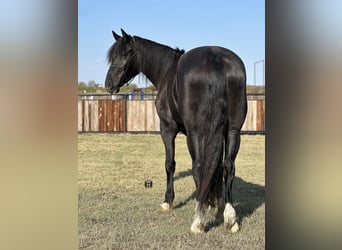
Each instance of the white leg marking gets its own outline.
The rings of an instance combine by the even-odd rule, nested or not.
[[[197,234],[202,233],[204,231],[204,227],[202,223],[201,224],[201,219],[197,218],[195,218],[192,224],[190,229],[192,233]]]
[[[237,222],[236,221],[236,214],[235,210],[231,204],[230,203],[226,203],[224,213],[224,223],[227,228],[233,233],[237,232],[239,230],[239,226]]]
[[[202,218],[203,220],[204,213],[200,207],[200,205],[198,201],[197,200],[196,204],[194,220],[190,228],[191,232],[197,234],[202,233],[204,231],[204,227],[202,223]]]
[[[165,202],[160,205],[161,207],[161,211],[168,211],[172,209],[173,208],[173,204],[171,203],[167,203]]]

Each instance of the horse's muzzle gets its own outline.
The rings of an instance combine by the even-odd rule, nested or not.
[[[112,86],[106,86],[107,93],[108,92],[111,94],[115,93],[113,94],[115,94],[119,92],[120,88],[116,88]]]

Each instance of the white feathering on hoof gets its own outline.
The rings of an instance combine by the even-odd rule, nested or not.
[[[204,227],[202,223],[203,215],[204,217],[204,212],[202,208],[201,207],[200,203],[197,201],[196,200],[196,204],[195,211],[194,220],[190,228],[191,232],[195,234],[199,234],[203,232],[204,231]]]
[[[168,211],[172,209],[173,207],[172,203],[167,203],[165,202],[160,205],[161,207],[161,211]]]
[[[239,226],[237,222],[236,221],[236,214],[235,210],[231,204],[230,203],[226,203],[224,213],[224,223],[227,228],[233,233],[235,233],[239,230]]]
[[[192,224],[190,229],[192,233],[197,234],[199,234],[203,232],[204,231],[204,227],[203,225],[198,218],[195,218],[194,222]]]
[[[231,227],[230,231],[233,233],[235,233],[239,231],[239,226],[237,222],[235,222],[235,224]]]

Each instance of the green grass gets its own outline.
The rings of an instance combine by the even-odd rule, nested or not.
[[[160,136],[148,134],[141,135],[123,134],[79,134],[78,138],[79,192],[79,249],[265,249],[265,201],[264,136],[256,135],[246,135],[242,136],[240,151],[236,161],[236,177],[234,182],[233,195],[234,202],[241,230],[235,234],[230,233],[223,227],[223,219],[213,222],[211,213],[207,213],[206,220],[206,232],[199,235],[190,234],[190,226],[192,222],[195,204],[194,195],[194,184],[191,173],[191,161],[186,145],[185,136],[179,135],[176,140],[176,156],[175,191],[176,197],[174,203],[175,208],[171,212],[163,213],[159,211],[159,206],[163,201],[166,183],[166,179],[164,167],[164,150]],[[153,188],[144,188],[145,179],[153,180]]]

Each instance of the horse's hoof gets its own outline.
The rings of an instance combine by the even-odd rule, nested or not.
[[[233,233],[235,233],[239,230],[239,226],[237,222],[236,221],[236,214],[235,210],[231,204],[230,203],[226,203],[225,209],[224,212],[224,224],[227,229]]]
[[[237,222],[233,223],[235,224],[229,225],[231,224],[226,224],[226,227],[230,232],[235,233],[239,231],[239,226]]]
[[[194,223],[192,224],[190,229],[192,233],[197,234],[203,233],[204,231],[204,227],[202,223],[198,224],[199,223]]]
[[[173,207],[172,203],[167,203],[165,202],[160,205],[161,207],[161,211],[165,212],[171,210]]]

